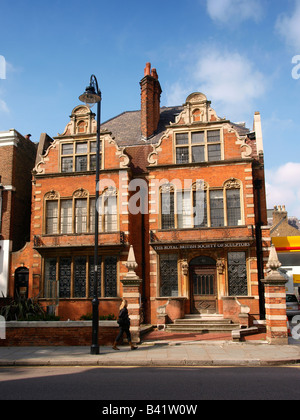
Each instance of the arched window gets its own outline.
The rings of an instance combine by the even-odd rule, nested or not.
[[[53,190],[45,194],[44,200],[45,214],[45,225],[44,232],[47,234],[58,234],[58,229],[59,217],[58,212],[60,196],[58,192],[57,192]]]
[[[94,233],[95,229],[95,213],[96,205],[94,197],[89,197],[89,191],[82,189],[77,189],[71,197],[60,197],[59,193],[52,191],[46,194],[44,198],[45,202],[45,211],[44,234],[52,235],[65,234],[75,234]],[[113,188],[107,188],[99,198],[97,209],[99,213],[99,232],[114,232],[118,231],[118,209],[117,190]]]
[[[244,225],[244,218],[241,182],[233,178],[228,180],[219,188],[209,188],[209,185],[203,181],[198,181],[193,184],[191,188],[186,190],[176,189],[170,184],[163,185],[160,190],[161,212],[161,229],[182,229],[230,227]]]
[[[241,196],[241,182],[233,178],[225,182],[224,187],[225,191],[226,207],[226,221],[227,226],[237,226],[242,224],[242,219]]]
[[[97,210],[99,214],[99,232],[114,232],[118,231],[118,199],[117,189],[110,187],[105,190],[99,198],[97,205]],[[90,231],[94,232],[95,216],[95,199],[92,199],[90,205]]]

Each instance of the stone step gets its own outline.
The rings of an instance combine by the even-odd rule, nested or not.
[[[201,324],[211,323],[216,324],[225,325],[230,324],[232,323],[230,319],[206,319],[200,318],[194,319],[196,318],[192,318],[188,319],[178,319],[174,321],[174,324],[179,325]]]
[[[202,324],[198,323],[196,324],[186,324],[188,325],[183,324],[177,325],[179,324],[170,324],[166,325],[166,331],[169,332],[182,332],[189,333],[193,332],[197,333],[218,332],[230,332],[234,330],[240,329],[240,325],[231,323],[232,324],[216,324],[210,323]]]
[[[176,319],[173,324],[169,324],[165,327],[167,332],[184,332],[188,333],[193,332],[201,333],[206,332],[229,332],[240,328],[240,325],[234,323],[229,319],[224,319],[222,314],[191,314],[186,316],[182,319]]]

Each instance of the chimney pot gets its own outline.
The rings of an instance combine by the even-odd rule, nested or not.
[[[153,68],[151,72],[151,76],[156,79],[158,80],[158,76],[157,72],[155,68]]]
[[[144,76],[150,76],[151,70],[151,63],[147,62],[149,63],[146,63],[146,66],[144,72]]]

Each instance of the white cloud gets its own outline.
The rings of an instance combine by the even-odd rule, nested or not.
[[[199,46],[197,54],[195,51],[190,55],[188,62],[186,80],[177,81],[167,89],[167,99],[168,105],[175,105],[174,99],[177,98],[177,104],[182,104],[185,100],[187,95],[193,92],[198,91],[203,92],[212,102],[212,106],[221,117],[225,117],[234,121],[238,119],[244,118],[245,114],[251,113],[251,120],[255,110],[253,104],[257,99],[263,96],[267,88],[267,81],[265,77],[247,57],[238,53],[230,52],[215,48]],[[180,102],[178,98],[185,93],[185,97],[182,96]]]
[[[300,176],[300,163],[288,162],[276,169],[266,170],[267,207],[272,208],[279,205],[285,205],[288,212],[289,216],[295,216],[300,218],[300,186],[299,182]]]
[[[278,32],[283,38],[288,45],[299,50],[300,46],[300,27],[299,23],[300,19],[300,0],[295,0],[295,9],[291,15],[283,14],[278,17],[275,28]]]
[[[188,86],[183,82],[178,81],[171,85],[166,84],[166,90],[167,104],[170,106],[177,105],[181,105],[189,94],[191,92]]]
[[[5,113],[9,113],[9,109],[5,101],[1,99],[0,100],[0,111]]]
[[[263,8],[261,4],[261,0],[207,0],[207,11],[212,20],[225,24],[230,23],[238,24],[246,20],[253,20],[256,22],[260,21],[263,13]]]

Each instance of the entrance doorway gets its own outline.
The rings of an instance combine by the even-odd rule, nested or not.
[[[24,267],[19,267],[15,272],[15,298],[21,297],[28,298],[28,287],[29,275],[29,271],[28,269]]]
[[[197,257],[190,262],[190,279],[191,313],[208,314],[212,314],[217,313],[217,284],[216,265],[216,261],[209,257]]]

